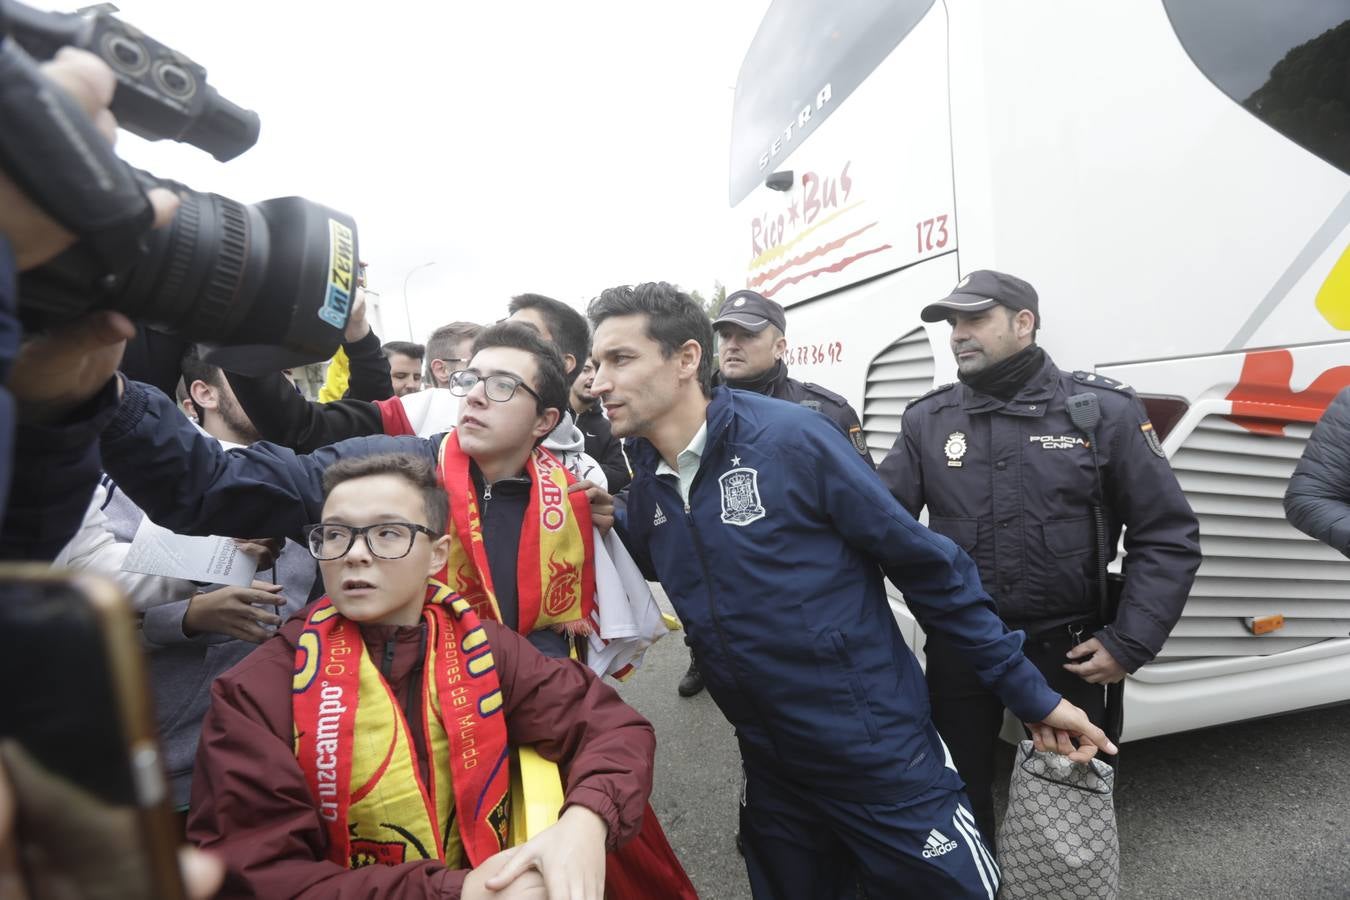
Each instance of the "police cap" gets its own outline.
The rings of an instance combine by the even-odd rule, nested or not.
[[[946,298],[930,304],[921,311],[921,319],[926,322],[937,322],[946,320],[954,312],[974,312],[987,309],[1000,304],[1015,311],[1026,309],[1032,312],[1039,327],[1040,323],[1037,292],[1029,283],[1014,276],[991,270],[979,270],[968,273]]]
[[[723,302],[716,318],[712,323],[714,327],[726,323],[733,324],[753,333],[759,333],[769,325],[774,325],[781,332],[786,333],[786,322],[784,310],[779,304],[752,290],[741,290],[728,295]]]

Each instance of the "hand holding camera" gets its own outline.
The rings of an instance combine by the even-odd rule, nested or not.
[[[19,404],[23,419],[36,424],[52,423],[98,391],[116,371],[126,342],[135,332],[131,322],[120,313],[104,310],[89,313],[23,345],[7,383]],[[24,195],[10,179],[0,174],[0,230],[10,239],[20,270],[31,269],[59,255],[75,243],[76,237]],[[65,48],[41,67],[43,75],[67,93],[111,144],[115,139],[117,124],[108,107],[117,82],[111,69],[90,53],[74,48]],[[154,210],[154,227],[168,224],[178,207],[178,197],[164,188],[154,188],[147,196]]]
[[[0,173],[0,230],[11,242],[20,271],[34,268],[52,259],[75,243],[76,237],[36,205],[7,177]],[[42,74],[67,92],[111,144],[116,140],[117,123],[109,108],[116,85],[115,75],[109,67],[91,53],[67,46],[59,51],[53,60],[41,66]],[[177,197],[168,189],[156,188],[147,194],[155,212],[154,227],[160,227],[168,223],[178,205]]]
[[[193,144],[225,162],[250,149],[258,138],[258,115],[226,100],[207,82],[205,68],[102,10],[83,14],[46,13],[10,0],[0,0],[0,169],[25,198],[24,209],[43,211],[42,221],[28,215],[2,225],[21,244],[20,314],[27,332],[51,330],[92,309],[106,309],[212,347],[206,360],[241,373],[257,375],[328,359],[338,347],[354,301],[359,256],[355,221],[342,213],[298,197],[278,198],[248,205],[137,171],[116,157],[106,140],[116,124],[151,140],[168,139]],[[34,60],[56,57],[63,46],[82,47],[101,59],[110,71],[75,69],[59,89]],[[167,199],[166,188],[177,196],[181,210],[164,229]]]

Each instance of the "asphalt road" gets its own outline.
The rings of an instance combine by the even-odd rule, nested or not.
[[[1132,743],[1122,747],[1122,777],[1116,792],[1122,851],[1122,896],[1125,900],[1285,898],[1350,898],[1350,704]],[[680,633],[674,633],[649,651],[644,667],[619,689],[624,697],[655,724],[658,740],[653,806],[701,896],[713,900],[750,898],[742,862],[734,846],[739,759],[730,727],[705,692],[691,699],[678,698],[675,688],[689,661]],[[1004,780],[1014,751],[1009,745]]]

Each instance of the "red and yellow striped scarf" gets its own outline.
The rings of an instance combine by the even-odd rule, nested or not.
[[[343,617],[326,597],[314,604],[298,641],[293,681],[293,710],[296,755],[329,837],[328,859],[349,868],[436,858],[453,868],[476,866],[508,845],[510,765],[500,683],[482,624],[468,602],[432,578],[423,614],[427,635],[422,702],[429,771],[426,781],[420,776],[412,737],[402,709],[365,649],[359,626]]]
[[[593,539],[589,502],[583,492],[567,493],[575,478],[551,452],[537,446],[526,465],[532,484],[530,498],[522,524],[517,563],[518,631],[523,634],[551,625],[564,625],[571,633],[588,634],[595,605],[595,579]],[[461,449],[455,432],[445,436],[440,447],[439,476],[450,497],[451,547],[443,580],[468,601],[480,618],[502,621],[483,542],[478,496],[470,472],[470,459]]]

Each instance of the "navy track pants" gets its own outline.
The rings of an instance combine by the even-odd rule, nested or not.
[[[1000,877],[992,854],[982,841],[963,792],[944,784],[903,803],[862,803],[837,800],[776,777],[764,767],[749,764],[746,770],[746,787],[739,820],[744,854],[753,896],[758,900],[854,900],[861,896],[873,900],[899,898],[995,900]]]

